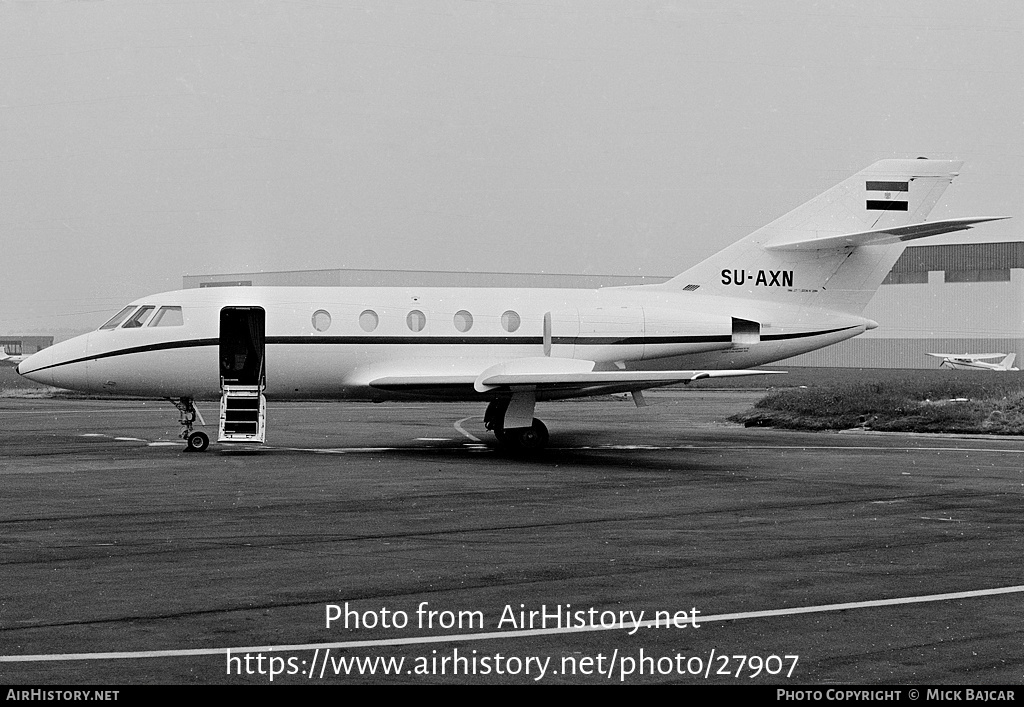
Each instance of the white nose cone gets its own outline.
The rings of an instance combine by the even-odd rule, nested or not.
[[[18,365],[17,373],[37,383],[75,390],[89,390],[87,350],[88,334],[51,346],[30,356]]]
[[[36,377],[42,373],[42,370],[47,368],[52,364],[54,347],[51,346],[29,356],[17,365],[16,372],[20,375],[36,382],[43,382]]]

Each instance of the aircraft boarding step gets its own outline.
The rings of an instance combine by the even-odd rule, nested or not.
[[[221,403],[218,442],[240,442],[261,443],[265,442],[266,412],[266,400],[260,386],[223,385]]]

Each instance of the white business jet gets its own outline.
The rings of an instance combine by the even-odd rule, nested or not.
[[[903,250],[906,241],[969,228],[995,218],[963,218],[923,222],[959,169],[961,161],[882,160],[664,284],[591,290],[386,287],[234,287],[191,289],[152,295],[133,302],[93,332],[51,346],[19,364],[18,372],[34,381],[77,390],[169,398],[178,408],[187,450],[206,450],[210,438],[194,428],[196,398],[221,397],[219,442],[264,442],[266,398],[410,399],[464,400],[486,402],[485,423],[501,444],[520,449],[543,448],[549,432],[533,415],[537,401],[629,392],[640,406],[644,389],[711,378],[765,373],[750,368],[844,341],[878,325],[860,314]]]
[[[943,359],[938,367],[962,370],[1019,371],[1019,368],[1013,367],[1016,354],[993,353],[979,354],[956,354],[928,353],[929,356]],[[997,363],[986,362],[995,359],[1003,359]]]

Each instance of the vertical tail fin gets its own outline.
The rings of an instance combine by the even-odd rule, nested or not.
[[[1016,353],[1011,353],[1005,357],[1002,361],[1000,365],[1004,367],[1007,370],[1011,370],[1016,357]]]
[[[961,161],[892,159],[879,161],[661,286],[672,289],[692,290],[699,286],[701,293],[820,307],[859,314],[891,269],[905,246],[897,241],[934,233],[900,236],[898,231],[924,221],[960,168]],[[943,229],[930,229],[941,233],[970,227],[959,223]],[[851,234],[860,238],[843,240]]]

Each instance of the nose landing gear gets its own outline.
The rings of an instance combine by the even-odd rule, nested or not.
[[[186,442],[185,452],[202,452],[208,448],[210,441],[208,435],[199,431],[193,431],[193,424],[198,417],[200,424],[206,424],[199,412],[195,407],[193,399],[184,397],[177,401],[167,398],[180,412],[179,421],[182,427],[180,435]]]

